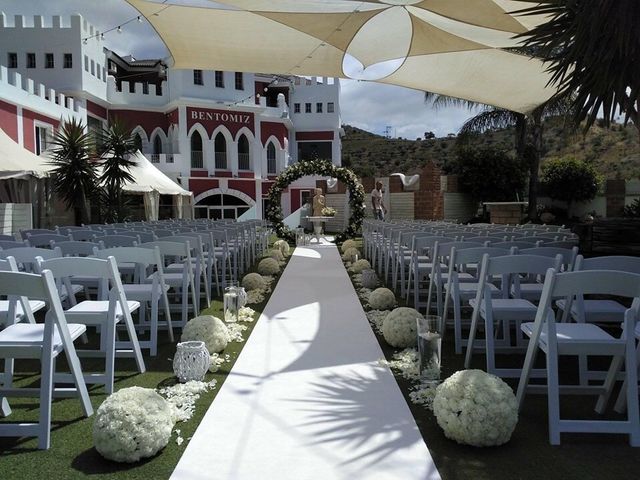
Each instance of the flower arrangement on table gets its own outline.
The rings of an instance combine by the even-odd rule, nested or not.
[[[332,217],[336,215],[337,212],[335,208],[331,207],[324,207],[321,211],[322,216],[328,217]]]

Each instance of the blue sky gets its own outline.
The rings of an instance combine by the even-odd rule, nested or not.
[[[424,103],[422,92],[404,88],[364,81],[342,80],[341,109],[343,122],[381,135],[387,126],[392,126],[395,136],[413,139],[420,137],[427,131],[433,131],[438,136],[445,136],[449,133],[456,133],[464,121],[472,115],[467,109],[454,107],[440,109],[436,111]],[[47,16],[79,13],[102,32],[136,16],[138,12],[122,0],[0,0],[0,10],[7,14],[11,23],[13,15],[21,14],[27,16],[40,15]],[[162,58],[167,56],[167,51],[162,42],[147,22],[132,22],[126,26],[121,34],[114,32],[105,36],[108,47],[123,55],[131,54],[138,58]]]

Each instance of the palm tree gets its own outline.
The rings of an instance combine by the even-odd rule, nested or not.
[[[79,225],[90,221],[90,214],[89,199],[97,190],[97,181],[96,164],[91,160],[90,155],[93,145],[90,134],[86,130],[81,121],[73,119],[64,122],[56,132],[52,142],[53,146],[50,163],[54,166],[53,172],[54,176],[53,185],[55,191],[65,203],[69,209],[73,209],[75,224]]]
[[[103,204],[107,221],[122,221],[124,208],[122,190],[124,184],[133,180],[130,170],[137,163],[130,158],[137,150],[136,140],[131,129],[116,117],[108,127],[98,133],[97,149],[102,161],[103,171],[101,176],[100,183],[104,187]]]
[[[551,83],[558,87],[558,97],[573,91],[574,120],[577,125],[586,120],[586,128],[590,127],[600,114],[604,117],[605,124],[609,125],[618,112],[624,112],[626,121],[631,120],[637,129],[640,138],[640,34],[640,11],[637,0],[540,0],[536,6],[519,11],[523,15],[548,15],[550,20],[521,35],[523,46],[548,62],[552,76]]]
[[[470,135],[492,130],[514,127],[515,131],[515,149],[518,157],[526,161],[529,167],[528,215],[530,219],[537,218],[537,199],[540,162],[544,146],[543,141],[543,119],[553,116],[566,115],[570,108],[570,103],[567,96],[554,98],[546,102],[527,114],[496,107],[485,105],[482,111],[465,122],[459,132],[460,140],[464,142]],[[425,100],[433,99],[433,105],[437,108],[447,105],[466,106],[470,109],[483,105],[473,102],[429,93],[425,93]]]

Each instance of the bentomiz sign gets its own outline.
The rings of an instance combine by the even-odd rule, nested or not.
[[[254,129],[254,114],[251,112],[243,112],[191,107],[187,107],[187,121],[189,130],[195,124],[201,124],[207,131],[210,135],[219,125],[224,125],[229,131],[234,137],[239,130],[246,127],[253,133]]]

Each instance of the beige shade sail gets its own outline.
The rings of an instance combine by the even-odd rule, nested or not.
[[[527,17],[511,13],[533,3],[513,0],[230,0],[213,2],[205,0],[126,0],[148,19],[165,43],[174,60],[174,67],[219,70],[265,72],[288,75],[312,75],[373,80],[475,101],[525,113],[544,102],[555,93],[555,89],[547,86],[550,77],[541,61],[512,52],[519,42],[513,36],[527,31],[545,20],[542,16]]]
[[[133,181],[125,182],[122,188],[125,191],[132,193],[137,193],[156,192],[163,195],[182,195],[189,196],[193,194],[189,191],[184,189],[174,182],[150,162],[139,150],[134,156],[130,159],[135,162],[135,166],[131,167],[128,172],[133,176]]]

